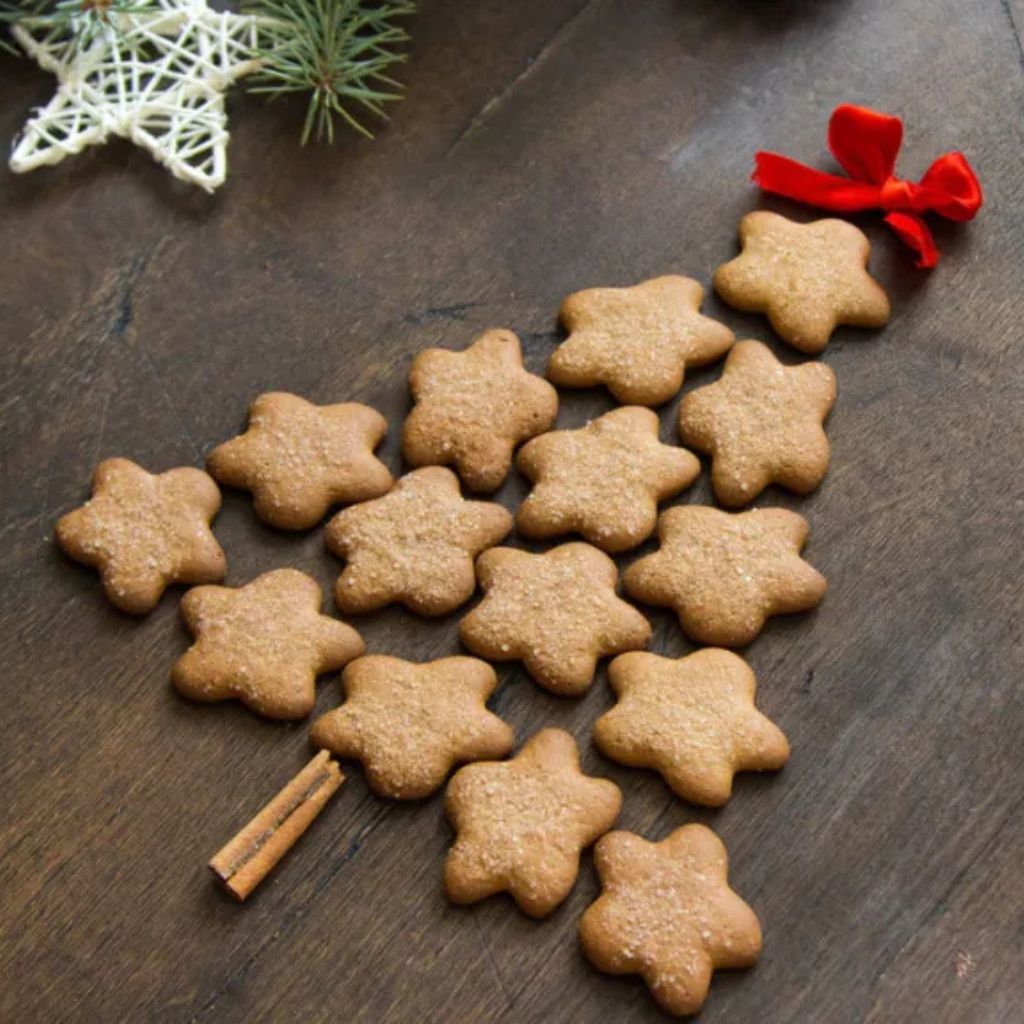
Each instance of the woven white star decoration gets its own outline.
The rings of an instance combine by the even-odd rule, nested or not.
[[[10,157],[10,168],[17,173],[56,163],[113,135],[124,137],[145,149],[177,178],[211,191],[225,181],[228,134],[223,92],[233,81],[259,68],[255,53],[258,19],[209,9],[206,0],[157,0],[140,11],[110,13],[114,24],[103,25],[88,42],[49,22],[24,19],[10,30],[21,46],[42,68],[56,75],[59,85],[55,96],[28,121]]]

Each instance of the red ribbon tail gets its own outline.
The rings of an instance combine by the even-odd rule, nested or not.
[[[938,261],[939,253],[930,230],[922,218],[911,212],[891,212],[885,217],[885,221],[904,243],[918,253],[917,268],[928,269],[935,267]]]
[[[823,172],[776,153],[762,151],[755,154],[755,167],[752,178],[763,190],[814,206],[838,212],[853,212],[880,206],[880,187],[873,184]]]

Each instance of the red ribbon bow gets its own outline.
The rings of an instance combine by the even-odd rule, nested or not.
[[[897,117],[846,103],[835,108],[829,123],[828,146],[850,178],[825,173],[773,152],[757,152],[753,180],[764,190],[829,210],[849,212],[878,208],[888,211],[885,220],[902,240],[918,253],[917,267],[934,268],[939,256],[932,234],[920,214],[930,210],[952,221],[969,221],[976,215],[983,202],[981,186],[967,159],[959,152],[946,153],[935,160],[918,183],[897,178],[894,174],[896,159],[903,137],[903,122]]]

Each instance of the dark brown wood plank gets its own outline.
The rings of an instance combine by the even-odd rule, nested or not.
[[[717,979],[703,1020],[1004,1020],[1021,1001],[1022,776],[1024,743],[1021,554],[1024,382],[1018,363],[1024,277],[1024,84],[1019,51],[1020,0],[633,4],[620,0],[505,3],[433,0],[415,20],[408,98],[378,140],[301,151],[293,139],[295,106],[232,101],[231,180],[213,199],[183,189],[128,144],[114,144],[21,179],[3,172],[0,227],[10,257],[1,279],[0,418],[3,474],[0,777],[7,800],[0,835],[0,1019],[620,1021],[661,1020],[639,982],[596,975],[576,950],[575,924],[597,887],[587,860],[572,898],[546,923],[528,922],[503,898],[467,910],[447,906],[438,884],[449,833],[438,799],[410,807],[374,800],[357,771],[289,858],[244,908],[229,902],[207,879],[204,862],[309,756],[305,728],[263,722],[238,707],[193,707],[169,690],[168,667],[186,643],[172,594],[142,623],[106,607],[91,574],[62,560],[48,538],[55,517],[81,499],[94,462],[121,453],[156,468],[192,463],[242,424],[248,399],[270,387],[374,403],[394,424],[385,455],[395,469],[408,361],[427,344],[464,345],[480,328],[505,324],[521,332],[531,367],[541,369],[556,337],[552,314],[567,291],[675,270],[703,279],[734,250],[737,217],[759,202],[746,180],[753,151],[763,146],[821,160],[827,114],[842,99],[900,112],[908,123],[901,170],[917,176],[940,151],[963,148],[983,175],[988,205],[974,226],[936,228],[945,261],[925,276],[872,216],[863,219],[897,315],[880,335],[841,332],[824,357],[839,377],[831,475],[806,502],[768,495],[809,515],[812,559],[830,578],[830,596],[817,614],[773,625],[749,649],[765,710],[788,731],[794,760],[777,778],[743,779],[727,809],[705,814],[676,801],[657,777],[612,766],[590,746],[590,723],[610,702],[604,674],[583,701],[556,701],[508,666],[494,703],[522,736],[556,723],[580,737],[587,768],[617,780],[626,796],[622,824],[653,837],[694,818],[712,823],[729,845],[735,883],[765,922],[766,954],[757,970]],[[318,532],[291,538],[259,526],[244,495],[229,494],[217,524],[235,584],[280,564],[303,567],[329,588],[337,569]],[[392,610],[358,621],[371,649],[424,660],[457,650],[457,616],[433,624]],[[30,105],[48,98],[48,76],[4,60],[2,128],[9,137]],[[603,394],[565,394],[559,424],[579,424],[612,404]],[[668,616],[652,611],[658,651],[688,650]],[[750,336],[768,338],[764,323],[711,303],[710,309]],[[318,711],[337,703],[334,680],[321,685]],[[956,52],[958,73],[939,75],[937,60]],[[511,507],[525,491],[515,479],[500,494]],[[675,439],[673,407],[664,410],[663,438]],[[683,500],[708,501],[705,479]]]
[[[899,951],[880,978],[869,1020],[950,1019],[972,1019],[978,1007],[993,1020],[1014,1020],[1024,1002],[1024,976],[1019,968],[1022,953],[1020,901],[1012,896],[1020,890],[1020,865],[1024,850],[1019,828],[1013,828],[1014,818],[1010,816],[968,869],[949,886],[947,898],[939,899],[931,915],[903,949]],[[1019,818],[1020,802],[1012,813]]]

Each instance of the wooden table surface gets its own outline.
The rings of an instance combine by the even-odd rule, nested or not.
[[[102,597],[94,574],[63,559],[50,537],[55,518],[83,500],[94,464],[123,454],[155,470],[193,464],[243,425],[247,402],[265,389],[289,389],[317,401],[361,400],[382,409],[393,426],[383,456],[396,471],[409,361],[427,345],[465,346],[483,327],[509,326],[521,334],[529,367],[540,370],[558,337],[553,314],[567,292],[678,271],[706,281],[734,251],[737,219],[764,202],[747,181],[755,149],[772,147],[825,166],[825,122],[835,103],[853,100],[903,115],[908,129],[900,169],[916,178],[940,152],[960,147],[979,170],[988,202],[972,226],[935,225],[944,260],[924,274],[874,215],[862,218],[895,313],[884,332],[839,331],[823,357],[839,377],[831,470],[819,493],[801,502],[772,490],[759,503],[795,506],[812,522],[809,556],[831,587],[817,613],[774,621],[748,650],[764,710],[788,732],[794,756],[777,777],[743,777],[725,809],[702,813],[675,799],[657,775],[616,767],[593,750],[590,724],[612,702],[604,671],[584,700],[556,700],[508,665],[493,704],[523,738],[548,723],[578,736],[586,768],[622,786],[622,826],[656,839],[688,820],[709,822],[729,846],[732,883],[762,917],[767,944],[756,970],[717,975],[703,1020],[738,1022],[1019,1022],[1024,1009],[1024,683],[1022,572],[1024,362],[1024,0],[521,0],[423,0],[407,68],[408,97],[377,140],[301,150],[295,141],[298,107],[231,99],[230,181],[214,198],[176,183],[130,144],[116,143],[19,179],[3,171],[0,388],[3,473],[0,753],[0,1020],[13,1021],[639,1022],[663,1019],[638,981],[599,976],[578,952],[575,925],[598,888],[588,855],[571,898],[546,922],[529,921],[503,896],[466,910],[445,903],[439,877],[450,834],[439,798],[405,806],[372,798],[358,769],[297,848],[244,907],[213,886],[205,860],[310,757],[306,725],[265,722],[238,705],[194,706],[171,691],[168,669],[186,645],[175,589],[142,621],[116,614]],[[259,525],[244,494],[228,493],[216,526],[236,585],[277,566],[299,566],[329,589],[339,569],[316,530],[292,537]],[[458,651],[457,615],[432,623],[393,609],[357,620],[370,650],[423,660]],[[48,75],[4,57],[2,137],[52,92]],[[577,425],[612,406],[603,392],[563,393],[559,425]],[[657,652],[690,650],[670,615],[652,611]],[[745,336],[769,339],[765,321],[732,313],[712,298],[706,307]],[[318,713],[340,701],[335,677],[320,683]],[[525,489],[515,478],[499,494],[513,508]],[[681,501],[708,502],[706,475]],[[674,439],[674,403],[663,410],[663,438]]]

